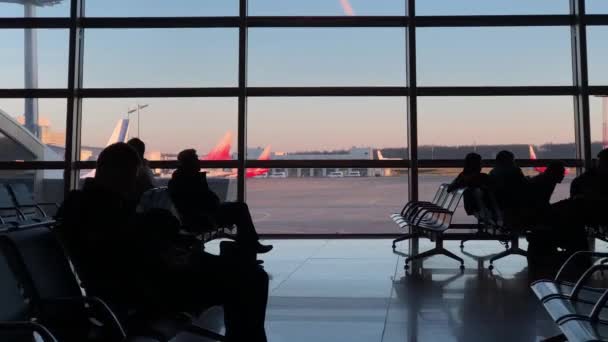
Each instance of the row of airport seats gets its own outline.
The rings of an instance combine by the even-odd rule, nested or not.
[[[414,255],[408,256],[405,261],[405,269],[409,268],[409,262],[421,259],[436,255],[444,255],[460,262],[460,268],[464,270],[464,260],[443,247],[444,234],[450,227],[454,213],[458,206],[463,196],[465,189],[461,189],[451,192],[448,191],[448,184],[441,184],[432,200],[433,201],[409,201],[403,208],[400,213],[391,214],[391,219],[402,229],[410,231],[393,241],[393,251],[396,247],[396,243],[414,238],[428,238],[432,241],[435,241],[435,247],[428,251]]]
[[[58,209],[58,203],[40,203],[36,202],[33,195],[25,184],[21,183],[11,183],[9,184],[0,184],[0,225],[9,226],[22,226],[35,225],[42,222],[52,223],[53,219],[52,217]]]
[[[598,274],[608,270],[608,253],[602,253],[582,251],[574,254],[564,263],[554,279],[536,281],[530,287],[541,302],[547,312],[562,332],[562,335],[551,338],[545,341],[559,341],[582,342],[608,341],[608,312],[606,312],[608,299],[608,288],[604,286],[591,286],[594,279]],[[580,265],[581,260],[592,265],[585,272],[575,283],[564,280],[564,276],[573,266]]]
[[[51,227],[47,222],[25,228],[0,231],[0,321],[0,342],[30,342],[34,340],[48,342],[117,341],[145,342],[160,341],[169,341],[181,331],[219,341],[224,341],[225,337],[209,330],[204,329],[194,324],[192,313],[172,313],[153,314],[130,309],[116,314],[102,299],[86,296],[86,290],[81,287],[70,261]]]
[[[141,198],[136,212],[143,213],[155,210],[164,210],[170,213],[181,222],[180,215],[172,200],[167,187],[159,187],[148,190],[144,193]],[[216,226],[204,227],[198,228],[196,233],[202,235],[202,240],[207,241],[223,238],[234,240],[235,238],[234,231],[236,227],[234,225],[226,226]]]
[[[471,240],[496,240],[504,243],[506,247],[505,251],[491,258],[489,268],[492,269],[494,261],[514,254],[526,256],[526,252],[519,248],[519,238],[524,234],[524,230],[514,228],[512,224],[506,222],[504,216],[491,192],[486,190],[461,188],[452,192],[448,191],[449,184],[441,184],[431,201],[409,201],[400,212],[390,215],[391,219],[402,229],[409,232],[393,241],[392,247],[394,251],[398,242],[414,238],[427,238],[435,242],[435,247],[428,251],[408,256],[405,261],[405,269],[409,268],[410,261],[423,259],[435,255],[444,255],[460,262],[460,268],[464,269],[464,260],[443,247],[443,241],[448,240],[461,240],[461,248],[464,248],[464,242]],[[478,222],[475,232],[469,233],[446,233],[452,226],[452,218],[463,197],[468,202],[472,215],[476,217]]]

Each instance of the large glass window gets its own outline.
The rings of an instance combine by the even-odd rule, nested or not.
[[[249,33],[249,77],[248,81],[251,86],[405,86],[405,36],[404,29],[386,28],[346,29],[251,29]]]
[[[68,30],[62,29],[7,29],[0,31],[0,88],[67,88],[68,56]],[[4,5],[0,3],[0,13]]]
[[[178,17],[201,16],[238,16],[239,12],[238,8],[239,0],[173,0],[169,1],[165,0],[86,0],[86,15],[90,17]]]
[[[133,137],[140,137],[147,145],[147,159],[152,160],[175,160],[178,153],[183,149],[196,148],[201,159],[218,160],[229,160],[236,157],[237,101],[233,98],[122,98],[118,99],[83,99],[82,141],[81,160],[95,160],[100,151],[109,143],[126,140]]]
[[[587,28],[588,46],[588,58],[589,80],[590,85],[608,85],[608,64],[606,57],[608,54],[608,46],[606,43],[606,37],[608,34],[608,27],[601,26],[599,27],[592,26]]]
[[[393,222],[387,218],[390,213],[398,212],[407,201],[408,187],[407,169],[377,169],[365,170],[351,169],[349,174],[347,169],[323,169],[313,170],[314,177],[297,176],[310,170],[295,169],[287,171],[272,170],[268,177],[259,177],[248,179],[247,186],[248,201],[258,232],[268,234],[371,234],[394,233],[396,228]],[[277,175],[280,171],[287,173],[285,177]],[[378,174],[372,177],[372,173]]]
[[[590,98],[590,116],[591,130],[592,152],[593,158],[604,148],[608,148],[608,94],[603,96],[594,96]]]
[[[532,1],[526,0],[462,0],[458,1],[448,0],[416,0],[417,11],[417,15],[428,15],[432,16],[443,15],[497,15],[536,14],[569,14],[569,4],[568,0],[536,0]],[[594,0],[598,2],[603,0]]]
[[[70,13],[70,0],[50,0],[28,1],[5,1],[0,3],[0,17],[69,17]],[[23,4],[30,2],[36,3],[33,5],[25,5]]]
[[[530,152],[534,151],[538,159],[575,158],[573,108],[572,97],[543,97],[531,96],[529,97],[422,97],[418,99],[419,141],[419,159],[462,159],[467,152],[475,151],[485,158],[494,158],[497,152],[504,149],[512,151],[518,159],[534,159]]]
[[[238,31],[234,29],[131,29],[123,30],[86,30],[86,44],[84,60],[84,87],[224,87],[237,85],[238,65]]]
[[[378,97],[374,98],[356,97],[332,97],[330,98],[250,98],[248,102],[248,145],[251,147],[271,145],[277,159],[359,159],[368,160],[377,159],[376,149],[391,148],[404,150],[407,145],[406,124],[406,98]]]
[[[572,85],[570,29],[566,27],[540,27],[526,28],[516,27],[514,28],[421,28],[417,30],[417,47],[418,81],[420,86],[515,86],[538,85]]]
[[[359,15],[372,16],[389,16],[404,15],[405,11],[405,1],[399,0],[375,0],[371,2],[364,0],[337,0],[333,1],[321,0],[309,0],[305,1],[289,0],[249,0],[249,14],[255,16],[340,16],[344,15],[349,16]]]
[[[592,14],[607,14],[608,12],[608,3],[604,0],[586,0],[586,9],[587,13]]]

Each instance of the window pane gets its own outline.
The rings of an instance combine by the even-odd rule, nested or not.
[[[29,5],[29,10],[34,12],[30,14],[25,12],[26,7],[23,3],[29,2],[31,1],[19,0],[13,0],[6,3],[0,3],[0,17],[69,17],[70,5],[70,0],[36,0],[32,2],[36,5]]]
[[[90,17],[169,17],[192,16],[239,16],[238,0],[171,0],[173,1],[161,0],[87,0],[86,5],[86,15]]]
[[[0,88],[66,88],[67,84],[69,39],[68,30],[52,29],[37,29],[33,30],[13,29],[2,29],[0,33],[0,61]],[[25,36],[28,31],[34,36],[34,42],[31,46],[32,63],[26,63],[24,56],[25,52]],[[28,85],[24,80],[28,75]]]
[[[81,160],[95,160],[100,152],[108,143],[139,136],[146,144],[146,157],[150,160],[175,160],[178,152],[187,148],[196,148],[201,159],[224,160],[232,159],[236,154],[237,102],[235,98],[146,98],[142,99],[123,98],[119,99],[83,99],[82,143]],[[143,108],[137,113],[137,104]],[[127,114],[130,109],[133,113]],[[219,152],[211,154],[214,150]]]
[[[591,130],[592,152],[592,156],[595,158],[600,151],[604,148],[608,148],[608,95],[603,96],[594,96],[590,97],[590,114]]]
[[[505,15],[528,14],[569,14],[569,2],[566,0],[536,0],[532,1],[526,0],[463,0],[459,1],[447,0],[425,0],[416,2],[418,15]]]
[[[608,53],[608,47],[606,43],[606,37],[608,34],[608,27],[598,27],[590,26],[588,29],[588,57],[589,79],[590,85],[608,85],[608,64],[606,60],[606,56]]]
[[[331,98],[250,98],[248,105],[248,130],[247,134],[249,147],[264,147],[271,145],[275,158],[290,159],[374,159],[373,150],[380,148],[405,148],[407,144],[406,111],[406,98],[329,97]]]
[[[0,161],[13,161],[17,160],[32,161],[59,161],[64,160],[65,146],[66,108],[67,100],[59,99],[0,99]],[[25,122],[26,102],[29,108],[38,108],[38,126],[26,128]],[[34,109],[27,113],[36,113]],[[37,130],[39,134],[31,134]]]
[[[590,14],[604,14],[608,13],[608,3],[604,0],[586,0],[586,12]]]
[[[497,152],[504,149],[512,151],[518,159],[530,159],[529,147],[532,146],[538,159],[575,158],[573,105],[571,97],[538,97],[419,97],[418,117],[419,121],[419,159],[462,159],[467,152],[475,151],[485,158],[494,158]]]
[[[390,28],[346,29],[251,29],[249,36],[249,85],[254,86],[405,86],[405,30]]]
[[[329,177],[332,172],[342,172],[346,174],[347,170],[327,169],[324,177],[322,169],[315,169],[313,177],[297,177],[297,170],[289,170],[286,178],[281,177],[251,178],[247,180],[247,201],[252,213],[258,232],[277,234],[310,234],[395,233],[399,229],[388,217],[391,213],[398,212],[407,201],[408,187],[407,171],[403,170],[398,176],[388,177],[357,176]],[[272,170],[272,174],[285,171]],[[385,170],[377,170],[380,175]],[[370,170],[370,174],[376,170]]]
[[[417,45],[418,81],[421,86],[515,86],[538,85],[572,85],[570,29],[566,27],[500,28],[487,28],[424,28],[418,30]]]
[[[249,14],[255,16],[333,16],[372,15],[376,16],[389,15],[404,15],[405,11],[405,1],[399,0],[376,0],[372,1],[362,0],[309,0],[305,1],[287,0],[249,0]]]
[[[63,200],[64,189],[63,170],[20,170],[14,171],[4,170],[0,170],[0,184],[25,184],[37,203],[55,203],[60,204]],[[54,215],[57,208],[51,205],[45,205],[41,208],[50,216]]]
[[[84,87],[213,87],[236,86],[238,71],[238,31],[234,29],[156,29],[98,30],[92,29],[86,31],[86,38],[84,64]]]

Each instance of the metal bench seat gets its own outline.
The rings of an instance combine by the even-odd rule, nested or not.
[[[572,342],[595,342],[608,341],[608,322],[603,320],[593,322],[592,320],[579,318],[570,318],[564,321],[558,326],[563,333],[565,340]]]

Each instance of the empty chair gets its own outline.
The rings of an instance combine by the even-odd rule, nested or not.
[[[8,189],[8,188],[1,184],[0,185],[0,224],[8,224],[17,225],[25,220],[25,216],[23,214],[16,206],[14,202],[13,198]]]
[[[44,342],[54,342],[58,340],[42,325],[32,321],[33,316],[27,301],[23,295],[22,286],[19,280],[10,264],[6,255],[0,251],[0,341],[7,342],[32,342],[34,333],[38,334]]]
[[[42,220],[46,220],[55,213],[58,208],[57,203],[36,202],[33,194],[25,184],[21,183],[12,183],[7,185],[8,188],[14,200],[16,206],[19,208],[26,218]],[[46,208],[51,211],[50,214],[42,208]]]

